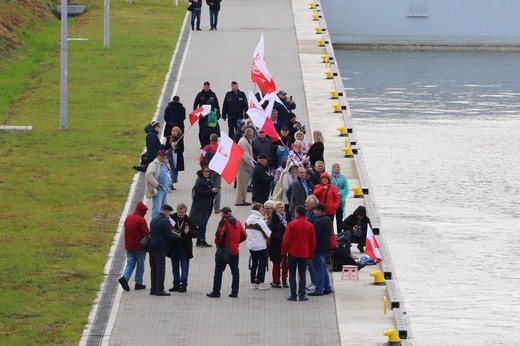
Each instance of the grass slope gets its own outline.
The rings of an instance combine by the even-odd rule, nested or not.
[[[136,163],[144,143],[143,127],[152,117],[185,12],[185,6],[174,7],[171,2],[139,0],[130,5],[122,1],[111,3],[111,49],[103,49],[103,2],[89,1],[87,14],[70,21],[69,37],[89,38],[88,42],[69,42],[69,130],[59,130],[59,36],[55,23],[29,34],[36,38],[40,35],[51,45],[50,54],[32,60],[36,68],[19,70],[7,79],[30,77],[26,88],[6,110],[6,124],[33,125],[33,133],[0,133],[0,266],[4,274],[0,284],[0,344],[69,344],[78,342],[103,276],[102,272],[134,171],[130,167]],[[32,43],[27,48],[35,56],[41,53],[38,45]],[[3,93],[0,99],[7,99]]]

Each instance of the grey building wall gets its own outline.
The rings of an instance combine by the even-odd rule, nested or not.
[[[387,44],[414,44],[418,43],[435,44],[520,44],[520,0],[321,0],[321,4],[333,42],[338,43]]]

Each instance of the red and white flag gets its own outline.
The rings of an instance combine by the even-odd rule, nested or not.
[[[215,154],[209,163],[208,167],[212,170],[220,174],[225,181],[230,185],[235,180],[235,176],[238,169],[238,165],[241,159],[244,154],[244,150],[239,146],[225,133],[221,131],[220,143]]]
[[[211,110],[211,105],[202,105],[202,106],[196,109],[189,114],[189,116],[190,124],[193,125],[196,121],[205,116],[209,114]]]
[[[266,63],[264,57],[264,38],[263,33],[254,52],[253,56],[251,72],[251,80],[258,85],[262,93],[266,94],[276,91],[276,85],[272,77],[267,68]]]
[[[277,141],[279,137],[273,123],[270,118],[262,108],[252,91],[249,91],[248,102],[249,108],[247,112],[254,125],[258,128],[262,129],[266,135],[270,136],[272,141]]]
[[[380,252],[378,243],[374,235],[371,227],[370,224],[367,224],[367,233],[366,238],[365,251],[366,255],[367,255],[373,259],[378,263],[382,261],[383,259]]]

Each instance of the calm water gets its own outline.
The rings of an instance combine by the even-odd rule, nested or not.
[[[357,52],[335,51],[344,82],[381,217],[414,335],[418,345],[520,345],[520,274],[518,267],[520,250],[520,53]]]

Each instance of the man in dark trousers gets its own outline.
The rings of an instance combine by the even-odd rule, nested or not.
[[[298,170],[297,180],[296,178],[290,187],[290,193],[289,208],[292,215],[295,215],[295,208],[300,205],[304,205],[306,199],[311,193],[305,178],[306,173],[306,169],[303,167],[299,167]]]
[[[221,0],[206,0],[207,5],[209,6],[210,26],[210,30],[217,30],[218,14],[220,10],[220,6]]]
[[[248,101],[245,93],[239,90],[238,85],[236,81],[231,81],[231,90],[226,93],[223,103],[222,112],[222,120],[228,120],[228,135],[232,139],[236,129],[238,128],[237,123],[239,120],[244,118],[244,116],[248,109]]]
[[[257,158],[257,162],[253,170],[252,175],[252,199],[253,203],[260,203],[262,204],[269,199],[270,187],[271,183],[274,179],[274,175],[268,172],[268,167],[269,159],[265,154],[260,154]]]
[[[180,128],[181,132],[184,133],[185,129],[184,122],[186,118],[186,112],[185,108],[181,102],[179,96],[174,96],[172,100],[165,109],[164,114],[165,127],[163,135],[165,137],[170,137],[172,128],[176,126]],[[180,140],[183,141],[183,139]]]
[[[318,204],[314,209],[316,219],[313,225],[314,227],[316,239],[316,248],[315,248],[313,261],[316,274],[316,286],[315,291],[310,293],[309,296],[321,296],[325,294],[329,294],[333,292],[330,284],[330,280],[326,264],[327,256],[329,249],[329,239],[332,232],[332,224],[330,219],[326,214],[326,209],[324,204]]]
[[[210,88],[210,83],[207,81],[203,83],[203,89],[199,92],[195,98],[193,106],[193,110],[197,109],[203,105],[210,104],[212,103],[212,108],[214,107],[216,110],[218,118],[220,114],[220,108],[218,99],[216,95]],[[198,120],[199,124],[199,139],[201,146],[201,150],[206,144],[202,137],[203,133],[200,133],[200,128],[203,127],[207,117],[203,117]]]
[[[164,291],[165,269],[165,261],[166,253],[170,241],[179,237],[179,233],[174,233],[172,229],[172,225],[169,220],[171,212],[173,212],[173,208],[169,204],[164,204],[161,209],[160,213],[150,222],[150,235],[149,246],[150,252],[151,284],[150,295],[163,296],[170,296],[171,294]]]
[[[289,113],[296,109],[296,105],[293,100],[291,96],[287,98],[287,92],[281,90],[276,94],[282,103],[276,102],[274,103],[274,107],[278,112],[278,120],[281,124],[285,124],[289,119]]]
[[[247,235],[241,223],[232,214],[232,210],[228,207],[221,208],[221,215],[222,219],[219,223],[215,236],[215,243],[217,247],[222,247],[226,246],[230,248],[231,257],[229,263],[216,262],[214,274],[213,289],[214,290],[206,295],[211,298],[220,298],[220,293],[222,281],[222,275],[227,265],[229,265],[232,275],[232,285],[229,297],[234,298],[238,298],[239,282],[239,244],[247,239]]]
[[[313,225],[306,220],[305,215],[305,209],[301,204],[295,208],[296,215],[296,219],[289,223],[283,238],[281,254],[282,258],[288,255],[289,267],[289,282],[291,294],[288,300],[292,301],[296,301],[298,296],[300,301],[304,301],[308,300],[306,293],[306,275],[307,261],[312,259],[316,245],[316,239]],[[297,269],[299,276],[299,284],[297,288],[296,275]]]

